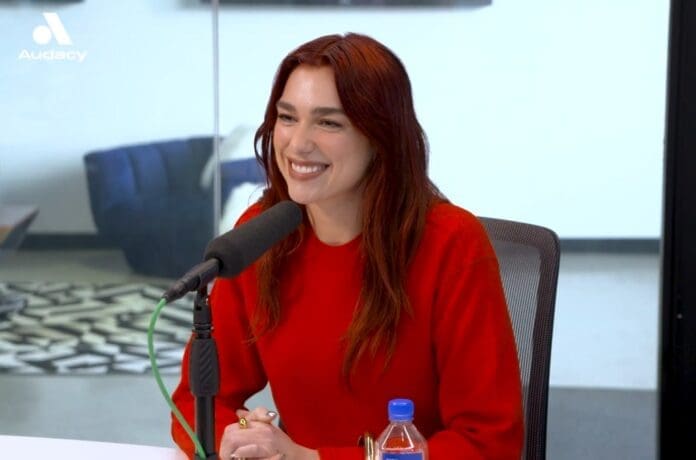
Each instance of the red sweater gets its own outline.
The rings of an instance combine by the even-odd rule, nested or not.
[[[438,204],[429,211],[425,231],[408,274],[406,287],[413,309],[413,316],[404,315],[398,327],[398,343],[387,370],[382,372],[384,355],[359,361],[352,382],[352,390],[348,390],[341,377],[344,345],[341,339],[351,322],[361,286],[360,236],[341,247],[324,245],[308,227],[302,246],[292,255],[290,266],[281,283],[282,320],[280,326],[254,343],[248,343],[251,317],[258,293],[253,266],[234,279],[217,279],[210,297],[220,364],[220,391],[216,399],[216,433],[218,445],[225,426],[237,421],[234,410],[242,407],[247,399],[270,382],[274,401],[288,435],[298,444],[318,449],[322,460],[363,460],[363,450],[355,445],[359,436],[367,430],[376,437],[387,425],[387,402],[399,396],[415,401],[415,424],[428,441],[431,460],[458,459],[520,459],[523,442],[523,418],[519,370],[514,339],[501,285],[496,258],[482,226],[473,215],[451,204]],[[191,424],[193,419],[193,401],[188,384],[188,350],[184,357],[181,381],[172,398]],[[180,424],[174,419],[171,432],[177,444],[191,455],[194,448]],[[244,218],[251,218],[258,210],[251,209]]]

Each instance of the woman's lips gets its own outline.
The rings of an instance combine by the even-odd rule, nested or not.
[[[290,167],[289,170],[290,174],[294,179],[303,180],[312,179],[322,174],[329,166],[328,164],[305,162],[299,163],[289,160]]]

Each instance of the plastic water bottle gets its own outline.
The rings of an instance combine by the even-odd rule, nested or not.
[[[426,440],[412,423],[414,415],[414,405],[412,401],[408,399],[392,399],[388,405],[388,415],[390,423],[377,439],[376,446],[377,460],[428,460],[428,452]]]

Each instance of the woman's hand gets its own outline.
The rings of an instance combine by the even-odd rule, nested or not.
[[[286,434],[272,423],[277,414],[261,407],[252,411],[238,410],[237,416],[246,420],[246,427],[242,427],[239,423],[228,425],[223,434],[219,450],[219,455],[221,460],[237,458],[279,460],[319,460],[319,455],[316,451],[294,443]]]

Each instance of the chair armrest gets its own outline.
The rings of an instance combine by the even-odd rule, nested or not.
[[[221,169],[221,194],[224,200],[234,188],[244,183],[263,183],[265,180],[265,173],[263,169],[255,158],[249,158],[245,159],[233,160],[221,162],[220,171]]]

